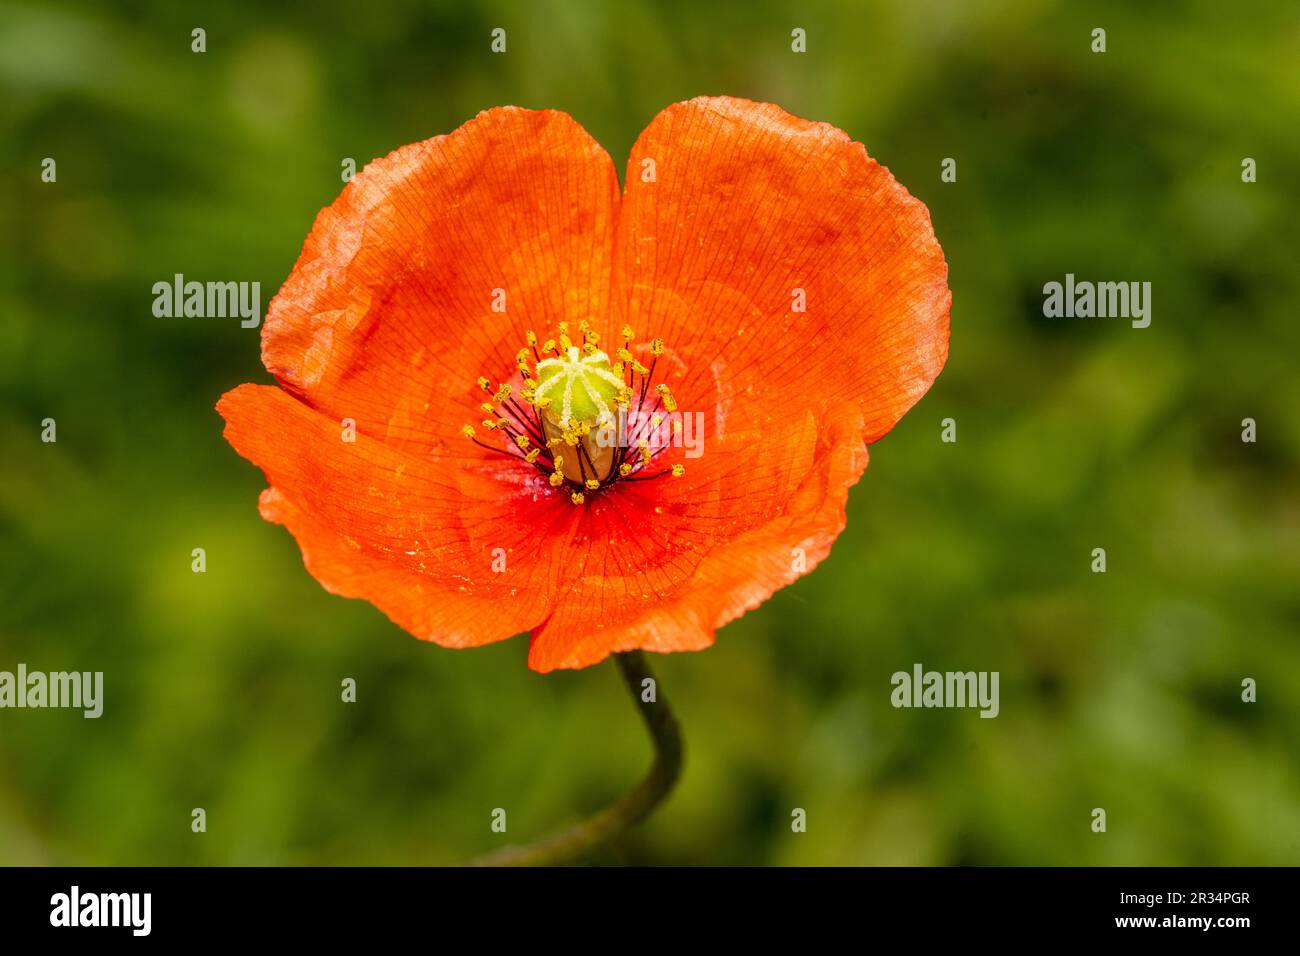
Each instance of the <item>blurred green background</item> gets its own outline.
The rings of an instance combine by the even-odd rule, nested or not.
[[[257,517],[261,475],[223,442],[214,400],[237,382],[271,380],[259,363],[259,333],[230,320],[154,319],[151,284],[172,277],[261,281],[264,307],[293,264],[316,212],[339,193],[342,160],[364,162],[505,103],[569,111],[622,163],[638,133],[665,104],[707,92],[759,98],[848,131],[929,206],[952,271],[952,356],[936,387],[872,453],[872,466],[850,497],[849,526],[822,567],[721,633],[715,649],[654,660],[687,733],[688,768],[678,793],[603,862],[791,864],[1283,864],[1300,862],[1300,396],[1296,267],[1300,236],[1300,8],[1294,3],[1067,4],[1033,0],[969,3],[313,3],[275,12],[262,3],[73,5],[46,1],[0,5],[0,669],[104,670],[106,711],[97,722],[68,711],[0,711],[0,864],[449,864],[572,821],[629,789],[650,759],[646,738],[612,665],[539,677],[525,669],[526,639],[459,653],[414,641],[367,604],[329,596],[306,572],[289,533]],[[889,676],[913,665],[1001,672],[1001,715],[892,709]],[[1064,276],[1153,282],[1153,324],[1041,317],[1042,284]],[[1109,573],[1090,573],[1091,548],[1108,549]],[[509,810],[507,836],[489,831],[493,807]],[[941,158],[958,159],[958,182],[940,182]],[[508,53],[490,53],[489,32],[507,29]],[[58,420],[58,444],[40,443],[44,417]],[[1091,833],[1091,808],[1107,809],[1108,833]],[[342,678],[358,680],[358,702],[340,703]],[[207,574],[190,572],[193,547],[207,548]],[[207,809],[207,833],[190,832],[191,808]],[[57,183],[40,182],[42,158],[57,158]],[[1095,26],[1108,29],[1108,52],[1089,51]],[[1258,161],[1258,183],[1241,182],[1242,157]],[[807,30],[808,53],[790,52],[792,28]],[[1257,419],[1258,443],[1240,441],[1242,418]],[[1245,676],[1258,680],[1258,703],[1239,700]],[[958,442],[939,442],[944,417],[957,420]],[[207,30],[207,53],[190,52],[192,28]],[[791,833],[793,807],[807,810],[808,832]]]

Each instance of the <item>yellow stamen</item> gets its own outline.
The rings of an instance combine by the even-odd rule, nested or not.
[[[638,437],[624,414],[636,401],[638,414],[646,412],[646,391],[652,387],[659,406],[650,412],[650,426],[658,431],[678,404],[667,383],[655,383],[654,368],[640,363],[629,349],[635,334],[630,325],[621,326],[622,346],[610,349],[618,359],[615,364],[599,346],[601,337],[586,319],[576,322],[577,336],[570,337],[571,323],[558,322],[558,339],[547,339],[539,351],[536,331],[525,331],[526,346],[515,355],[522,384],[501,383],[495,388],[486,376],[478,377],[477,384],[490,398],[479,405],[487,416],[481,425],[489,431],[503,431],[521,451],[524,462],[537,467],[545,448],[551,459],[543,470],[551,487],[565,488],[573,504],[583,504],[590,494],[601,492],[621,479],[637,476],[661,449]],[[649,341],[647,351],[657,359],[667,351],[663,338]],[[666,473],[682,478],[686,466],[679,464],[642,477],[655,478]],[[475,427],[467,424],[460,431],[477,442]],[[672,428],[680,434],[682,424],[674,419]],[[526,412],[515,399],[532,407]],[[626,442],[635,438],[635,446],[629,449]],[[563,457],[555,452],[571,448]],[[571,460],[566,473],[565,456]]]

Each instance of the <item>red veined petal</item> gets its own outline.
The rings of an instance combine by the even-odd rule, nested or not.
[[[515,373],[515,357],[529,328],[542,335],[560,320],[578,321],[608,311],[612,237],[619,201],[617,175],[609,156],[569,115],[505,107],[486,111],[452,133],[410,145],[368,165],[318,217],[291,275],[271,304],[263,332],[263,362],[287,390],[334,418],[352,417],[361,432],[414,453],[464,451],[467,443],[456,433],[464,423],[482,419],[475,379],[487,375],[495,386]]]
[[[630,320],[640,335],[663,337],[686,365],[673,387],[685,403],[716,374],[715,363],[725,363],[732,391],[744,395],[747,409],[770,402],[810,408],[852,397],[862,409],[868,442],[881,438],[928,388],[946,360],[950,300],[946,264],[931,227],[928,211],[842,131],[826,124],[797,119],[776,106],[725,97],[700,98],[668,107],[654,119],[633,147],[619,224],[615,277]],[[653,161],[654,181],[645,181],[646,160]],[[793,311],[801,289],[807,312]]]
[[[533,634],[528,663],[536,670],[589,666],[613,652],[640,648],[656,651],[695,650],[711,645],[715,629],[753,608],[818,564],[845,524],[844,509],[848,488],[859,479],[868,464],[860,414],[850,406],[840,406],[818,422],[810,411],[761,431],[731,434],[697,460],[687,462],[687,476],[619,487],[591,503],[566,552],[566,569],[554,614]]]
[[[505,638],[539,624],[551,606],[563,550],[578,513],[568,501],[549,493],[544,478],[514,462],[502,461],[500,474],[426,461],[358,432],[354,442],[343,441],[340,425],[273,386],[242,385],[222,397],[217,409],[226,420],[225,437],[240,454],[261,467],[271,487],[261,495],[261,512],[267,520],[284,524],[298,541],[308,570],[331,592],[369,600],[416,637],[453,647],[473,646]],[[501,495],[502,486],[517,485],[518,494]],[[504,559],[504,571],[494,571],[494,562]]]

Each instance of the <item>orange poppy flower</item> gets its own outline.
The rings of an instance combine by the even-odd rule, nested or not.
[[[583,667],[624,650],[679,651],[708,647],[715,632],[818,564],[844,526],[847,492],[867,468],[867,452],[927,390],[946,360],[950,301],[946,264],[925,207],[842,131],[766,105],[722,96],[675,104],[656,116],[632,149],[624,190],[608,154],[566,113],[505,107],[486,111],[451,134],[407,146],[367,166],[318,217],[292,273],[270,306],[263,329],[262,360],[281,386],[239,385],[218,402],[228,442],[266,474],[260,514],[294,534],[310,572],[332,593],[369,600],[414,636],[451,647],[473,647],[531,630],[529,665],[536,670]]]

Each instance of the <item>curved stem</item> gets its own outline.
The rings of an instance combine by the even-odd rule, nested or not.
[[[654,759],[648,774],[636,788],[610,807],[571,827],[533,843],[506,847],[472,861],[474,866],[507,866],[552,865],[573,861],[613,839],[646,818],[671,791],[680,774],[683,758],[683,743],[677,721],[655,680],[655,700],[648,702],[643,699],[643,681],[654,677],[642,651],[631,651],[614,655],[624,681],[651,736],[654,747]]]

